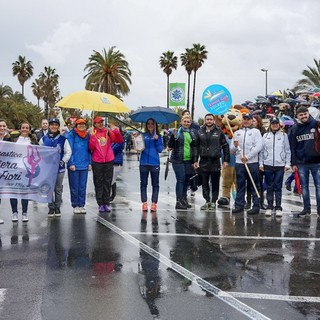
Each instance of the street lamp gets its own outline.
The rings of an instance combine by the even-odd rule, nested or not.
[[[265,72],[265,95],[267,98],[268,92],[268,79],[267,75],[268,73],[268,69],[262,68],[261,71],[264,72]]]

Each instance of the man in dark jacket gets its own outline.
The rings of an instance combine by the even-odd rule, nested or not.
[[[302,190],[302,195],[304,208],[298,215],[302,216],[311,214],[311,208],[309,186],[309,177],[310,171],[313,178],[316,190],[317,213],[320,215],[320,149],[319,133],[320,123],[311,117],[309,113],[308,108],[304,106],[300,106],[297,110],[296,116],[298,121],[292,128],[289,135],[289,139],[291,150],[291,163],[293,171],[298,171]]]
[[[205,117],[205,123],[196,134],[196,140],[194,150],[193,166],[195,170],[200,169],[201,173],[202,190],[203,196],[206,202],[201,208],[201,210],[206,210],[213,211],[215,208],[215,202],[217,201],[219,193],[220,175],[221,165],[220,161],[221,153],[221,149],[223,152],[223,166],[226,167],[230,161],[230,152],[228,143],[223,132],[214,124],[214,116],[208,113]],[[210,192],[210,178],[211,180],[212,192]],[[200,155],[200,161],[198,164],[198,158]]]

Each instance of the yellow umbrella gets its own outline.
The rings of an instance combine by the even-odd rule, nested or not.
[[[122,113],[125,112],[129,112],[130,110],[121,100],[114,96],[110,94],[99,92],[86,90],[82,90],[70,94],[66,96],[56,103],[56,106],[64,108],[68,108],[85,110],[89,110],[97,112]]]
[[[270,94],[276,96],[280,97],[281,96],[282,98],[282,93],[279,91],[275,91]]]

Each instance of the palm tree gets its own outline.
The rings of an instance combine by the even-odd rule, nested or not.
[[[315,58],[314,61],[316,67],[311,67],[307,65],[308,70],[307,68],[302,71],[302,75],[306,77],[302,79],[301,79],[297,82],[295,86],[294,91],[297,91],[301,89],[305,89],[307,87],[313,87],[320,88],[320,59],[317,61]]]
[[[129,85],[127,84],[131,84],[131,70],[129,69],[129,65],[124,56],[119,50],[115,50],[116,46],[112,46],[109,50],[103,49],[102,54],[96,51],[89,57],[89,62],[83,70],[88,72],[83,79],[87,78],[85,88],[90,90],[108,93],[120,97],[126,95],[130,92]]]
[[[160,66],[163,70],[164,74],[165,72],[167,76],[167,108],[169,108],[169,77],[171,74],[173,69],[177,69],[177,63],[178,59],[177,56],[175,56],[173,51],[169,51],[162,53],[162,54],[159,61],[160,65]]]
[[[192,49],[188,48],[185,48],[186,51],[180,55],[181,64],[183,67],[184,65],[188,75],[187,92],[187,104],[186,106],[188,111],[189,109],[189,102],[190,90],[190,86],[191,74],[193,69],[192,62]]]
[[[198,44],[193,44],[193,46],[191,50],[192,58],[191,57],[192,63],[192,67],[194,74],[192,102],[191,113],[191,117],[194,118],[194,107],[195,95],[196,79],[196,75],[198,70],[202,65],[203,64],[205,59],[207,59],[207,50],[206,50],[204,45]]]
[[[48,117],[49,113],[49,107],[53,108],[60,95],[60,91],[58,87],[59,79],[59,75],[57,74],[55,69],[50,67],[44,67],[44,72],[41,72],[38,79],[39,80],[39,84],[41,88],[43,99],[45,103],[45,117]]]
[[[32,93],[36,96],[37,100],[37,105],[39,108],[40,104],[40,100],[43,96],[43,93],[41,83],[39,79],[35,79],[34,83],[33,81],[31,86],[32,90]]]
[[[1,100],[8,97],[13,94],[12,88],[10,86],[1,84],[0,87],[0,100]]]
[[[19,56],[17,61],[15,61],[12,65],[13,76],[17,75],[18,79],[19,82],[22,88],[22,92],[21,90],[22,95],[24,95],[24,83],[33,76],[33,69],[32,62],[30,61],[26,61],[26,57]]]

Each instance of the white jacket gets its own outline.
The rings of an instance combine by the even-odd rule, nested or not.
[[[247,128],[243,127],[235,132],[232,140],[231,147],[230,151],[236,154],[236,163],[242,164],[241,158],[241,154],[248,159],[247,163],[258,163],[259,159],[258,155],[261,150],[262,146],[262,138],[261,134],[259,130],[255,128]],[[236,148],[233,143],[233,141],[239,141],[239,148]]]
[[[264,134],[262,144],[262,148],[259,159],[260,166],[264,165],[280,167],[290,167],[291,157],[291,152],[288,138],[287,134],[279,130],[274,133],[272,132],[268,132]]]

